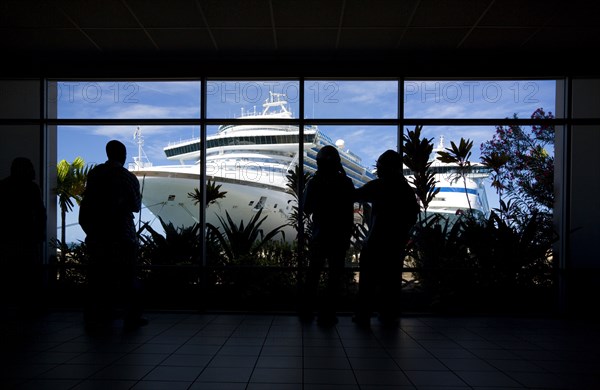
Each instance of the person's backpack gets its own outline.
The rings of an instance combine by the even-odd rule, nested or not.
[[[82,229],[86,234],[86,235],[90,235],[90,233],[93,233],[95,224],[94,222],[96,218],[95,217],[96,212],[92,206],[90,200],[84,196],[79,206],[79,212],[78,221]]]
[[[107,235],[115,218],[115,214],[117,207],[114,203],[114,197],[111,191],[114,186],[109,169],[111,168],[98,166],[94,179],[94,187],[90,189],[89,181],[79,206],[80,207],[78,220],[81,227],[87,235]]]

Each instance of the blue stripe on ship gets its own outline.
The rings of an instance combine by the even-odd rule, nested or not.
[[[474,189],[468,189],[453,187],[435,187],[437,188],[442,192],[450,192],[463,193],[467,192],[467,193],[475,195],[478,195],[478,191]]]

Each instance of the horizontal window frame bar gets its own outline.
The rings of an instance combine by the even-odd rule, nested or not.
[[[143,118],[131,119],[79,119],[0,119],[0,125],[38,125],[45,124],[51,126],[71,126],[94,125],[110,126],[133,125],[216,125],[241,124],[298,125],[301,121],[305,126],[316,125],[366,125],[381,126],[416,125],[439,126],[485,126],[508,125],[551,125],[555,126],[574,125],[595,125],[600,124],[600,118],[560,119],[441,119],[425,119],[419,118],[397,119],[343,119],[339,118],[333,119],[220,119],[184,119],[180,118],[164,119],[147,119]]]

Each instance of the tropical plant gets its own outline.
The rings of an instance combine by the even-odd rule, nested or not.
[[[408,264],[415,267],[414,276],[417,282],[416,284],[429,299],[432,307],[446,306],[450,302],[455,301],[462,291],[470,289],[473,285],[472,276],[467,270],[472,267],[468,254],[468,249],[461,244],[460,238],[463,226],[462,221],[467,215],[459,215],[457,219],[451,219],[441,214],[436,213],[427,216],[416,224],[412,232],[412,236],[407,247]]]
[[[516,183],[508,183],[507,178],[524,177],[523,173],[508,175],[507,166],[521,167],[528,162],[531,169],[543,178],[548,177],[549,153],[533,147],[528,153],[518,153],[508,148],[501,148],[497,141],[480,160],[493,172],[492,184],[500,196],[500,207],[485,218],[469,213],[461,214],[452,219],[439,214],[427,215],[413,227],[405,265],[415,268],[411,285],[426,296],[433,308],[456,310],[461,309],[474,310],[494,304],[496,308],[516,309],[516,305],[536,304],[531,298],[542,304],[540,297],[548,297],[554,287],[552,256],[552,246],[556,239],[551,223],[543,209],[530,207],[532,196],[513,196]],[[429,156],[432,151],[431,140],[421,139],[421,127],[417,125],[413,131],[407,130],[404,136],[404,163],[414,173],[411,181],[425,210],[435,195],[435,180],[429,169]],[[462,138],[458,144],[452,143],[450,148],[438,153],[438,161],[456,164],[453,180],[462,180],[466,188],[473,142]],[[532,133],[540,138],[540,143],[550,141],[549,129],[538,125]],[[511,185],[510,198],[507,203],[501,196]],[[510,162],[520,156],[520,165]],[[508,134],[501,132],[504,140],[508,142]],[[531,191],[531,186],[524,186],[523,192]],[[549,186],[542,185],[545,192]],[[546,117],[541,111],[538,116]]]
[[[552,187],[551,182],[553,161],[548,150],[553,138],[553,129],[546,126],[534,126],[530,134],[515,126],[507,128],[498,127],[494,139],[483,144],[481,162],[492,170],[492,184],[499,196],[500,206],[484,219],[471,213],[462,214],[451,220],[438,214],[430,215],[414,227],[409,245],[408,263],[415,268],[415,286],[421,288],[432,304],[445,309],[477,309],[481,306],[510,309],[542,307],[545,302],[539,298],[548,297],[554,287],[552,248],[557,236],[553,229],[550,212]],[[438,161],[457,164],[454,180],[462,179],[466,188],[466,179],[470,166],[472,142],[461,138],[460,143],[438,153]],[[418,127],[405,135],[405,164],[412,169],[418,160],[415,146],[420,140]],[[540,109],[531,117],[541,119],[551,118]],[[506,192],[509,196],[507,202],[502,196]],[[537,183],[539,188],[531,188]]]
[[[472,207],[470,201],[467,190],[467,176],[470,170],[471,163],[469,159],[472,153],[471,151],[473,144],[472,140],[461,138],[460,142],[458,146],[451,140],[451,148],[445,148],[447,151],[438,151],[438,160],[445,163],[452,163],[457,165],[456,172],[453,173],[454,177],[452,180],[457,181],[462,178],[465,190],[470,213],[472,211]]]
[[[213,181],[209,179],[206,185],[206,202],[205,207],[215,203],[220,199],[226,198],[227,191],[220,191],[222,185],[218,185]],[[202,194],[198,188],[194,188],[193,191],[188,193],[188,197],[194,200],[194,205],[198,205],[202,200]]]
[[[153,267],[148,275],[150,279],[171,285],[185,286],[196,281],[197,275],[189,273],[185,266],[198,265],[201,254],[200,225],[196,224],[186,227],[175,227],[172,222],[166,223],[159,216],[159,220],[164,232],[164,236],[151,227],[149,223],[145,222],[137,234],[140,240],[140,258],[142,263]]]
[[[484,273],[478,279],[480,283],[494,287],[503,286],[503,288],[528,288],[534,286],[548,286],[552,284],[552,266],[550,260],[552,256],[552,244],[557,240],[552,228],[540,214],[536,212],[526,215],[517,222],[503,219],[493,210],[483,224],[470,222],[465,228],[463,235],[463,240],[470,250],[471,255],[477,259],[479,267]],[[502,207],[509,207],[505,203]]]
[[[145,258],[150,259],[150,264],[171,265],[190,265],[196,263],[200,255],[199,224],[194,224],[190,226],[175,227],[171,221],[167,223],[160,217],[158,217],[161,225],[164,232],[164,236],[159,233],[147,222],[144,223],[138,234],[141,242],[141,247],[145,253]],[[147,236],[144,232],[148,232]]]
[[[552,257],[552,246],[558,237],[554,232],[551,224],[543,214],[535,211],[531,213],[518,215],[509,208],[513,207],[502,202],[501,207],[506,209],[502,214],[516,217],[507,219],[492,211],[486,220],[467,219],[460,240],[469,250],[469,254],[476,269],[476,291],[480,299],[499,308],[514,310],[519,307],[533,303],[541,308],[545,301],[535,301],[541,296],[546,296],[546,303],[550,301],[549,296],[554,285],[554,279]]]
[[[58,197],[58,201],[61,214],[61,238],[57,245],[61,251],[60,264],[65,264],[67,253],[69,249],[66,243],[66,213],[72,211],[75,203],[79,205],[85,188],[88,174],[93,165],[86,165],[82,157],[76,157],[71,164],[63,159],[57,165],[57,184],[55,188],[55,192]]]
[[[299,192],[301,187],[308,181],[311,173],[304,171],[297,163],[293,170],[288,170],[286,177],[286,192],[292,195],[294,204],[292,206],[292,211],[288,219],[290,225],[296,230],[297,234],[298,247],[306,250],[308,242],[311,236],[312,228],[312,221],[309,215],[303,211],[300,219],[299,206],[300,195]],[[302,230],[302,236],[300,233]]]
[[[502,182],[502,171],[509,159],[509,156],[503,151],[489,151],[489,153],[481,156],[481,162],[486,166],[492,170],[491,180],[492,178],[491,186],[495,189],[500,201],[502,201],[502,193],[506,186]]]
[[[252,262],[254,253],[277,235],[281,233],[284,240],[286,235],[282,229],[288,224],[279,226],[270,231],[265,234],[260,227],[267,216],[261,218],[262,208],[251,218],[247,225],[244,225],[244,220],[240,221],[239,225],[234,222],[226,210],[226,219],[217,215],[223,229],[223,232],[217,227],[209,223],[206,224],[209,231],[218,239],[224,255],[234,264],[247,264]]]
[[[554,159],[553,155],[554,127],[543,123],[539,125],[533,125],[529,131],[517,125],[497,126],[492,140],[484,142],[481,146],[482,161],[486,163],[495,162],[494,166],[490,165],[495,172],[496,190],[505,191],[512,199],[521,199],[518,206],[551,214],[554,201]],[[554,119],[552,112],[547,113],[540,107],[532,113],[531,118],[541,120]],[[517,119],[516,113],[512,118]]]
[[[60,274],[60,279],[61,285],[83,285],[86,280],[84,269],[88,266],[89,260],[87,245],[82,241],[73,242],[63,245],[57,238],[51,238],[49,242],[51,247],[60,251],[65,254],[62,264],[63,268]]]
[[[416,125],[414,131],[408,130],[403,136],[403,149],[404,153],[403,160],[404,164],[413,172],[413,176],[408,180],[413,184],[416,194],[420,201],[423,207],[423,211],[426,213],[429,204],[432,200],[439,192],[439,188],[435,188],[436,179],[434,173],[429,170],[432,163],[430,156],[433,149],[432,139],[421,139],[421,135],[422,125]]]

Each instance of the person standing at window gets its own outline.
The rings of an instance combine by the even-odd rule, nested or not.
[[[331,325],[337,323],[336,310],[344,284],[343,280],[346,254],[349,247],[354,224],[354,204],[352,197],[354,186],[342,167],[339,153],[335,146],[327,145],[321,148],[317,155],[317,170],[307,183],[303,196],[304,211],[312,217],[312,232],[309,244],[309,265],[302,298],[304,300],[300,314],[302,319],[311,320],[316,309],[318,315],[317,322],[323,325]],[[327,276],[324,293],[317,306],[318,288],[322,273],[327,269]]]
[[[360,271],[358,309],[352,320],[362,326],[369,326],[371,317],[377,311],[380,321],[385,325],[392,325],[398,321],[400,313],[400,294],[402,282],[402,272],[406,246],[409,240],[410,231],[416,222],[420,209],[415,193],[404,177],[402,170],[403,165],[401,155],[393,150],[386,150],[378,159],[376,163],[377,178],[365,184],[355,191],[355,201],[371,203],[372,209],[367,236],[364,241],[360,256]]]
[[[86,186],[80,207],[79,222],[86,235],[85,242],[89,250],[90,260],[87,276],[88,294],[84,315],[86,326],[90,327],[107,326],[118,316],[123,316],[125,329],[133,329],[147,324],[147,320],[142,315],[137,276],[137,263],[138,241],[134,221],[134,213],[140,212],[141,206],[140,184],[137,178],[124,167],[126,159],[126,146],[117,140],[111,140],[106,145],[107,161],[92,168],[88,174]]]
[[[46,210],[42,200],[41,191],[35,180],[35,170],[32,161],[25,157],[17,157],[12,161],[9,176],[0,181],[0,201],[3,206],[2,221],[0,225],[0,245],[2,252],[0,265],[4,276],[2,282],[2,300],[7,302],[12,309],[17,309],[17,315],[31,316],[36,314],[41,307],[43,300],[40,293],[42,285],[42,244],[46,237],[46,223],[47,219]]]

